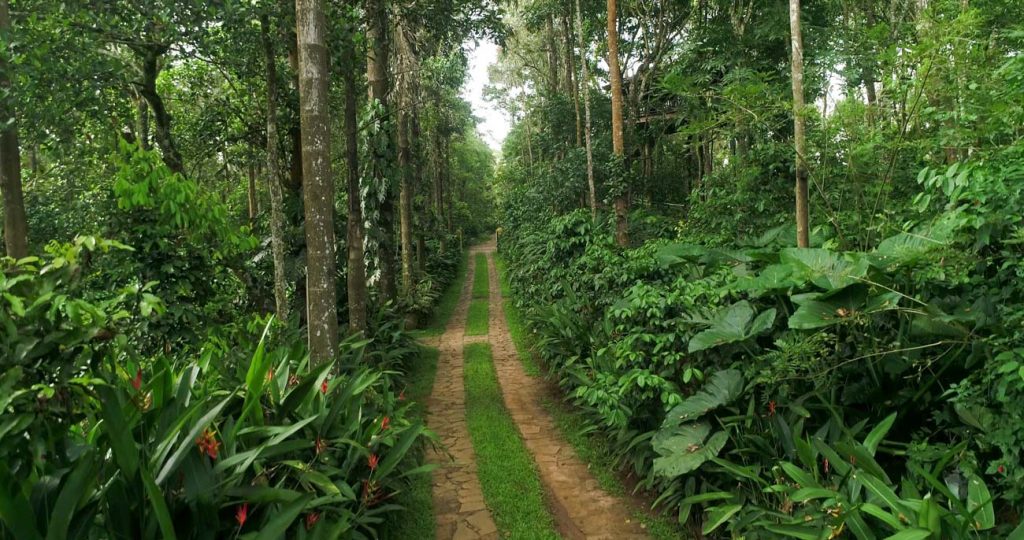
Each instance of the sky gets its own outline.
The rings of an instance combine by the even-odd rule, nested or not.
[[[488,41],[482,41],[476,44],[470,44],[468,51],[469,61],[469,78],[462,91],[462,96],[471,104],[474,115],[480,119],[477,129],[483,139],[495,153],[499,153],[503,142],[510,129],[510,121],[506,115],[492,103],[485,100],[483,92],[488,80],[488,66],[497,61],[498,48],[495,43]]]

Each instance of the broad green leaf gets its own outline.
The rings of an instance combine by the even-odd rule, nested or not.
[[[67,538],[68,530],[78,508],[83,501],[91,495],[91,485],[96,479],[96,464],[93,460],[93,452],[90,451],[80,457],[71,472],[67,474],[66,479],[54,504],[47,527],[47,540],[63,540]]]
[[[743,508],[743,504],[734,504],[732,505],[726,505],[709,508],[707,511],[707,517],[703,528],[702,533],[706,535],[712,532],[723,524],[727,522],[729,518],[735,514]]]
[[[223,409],[235,396],[228,396],[209,411],[201,418],[197,421],[193,427],[180,442],[174,453],[164,462],[156,479],[156,484],[162,484],[170,474],[174,471],[184,458],[187,452],[194,449],[195,445],[195,440],[204,429],[208,428]]]
[[[737,496],[732,493],[720,491],[715,492],[709,492],[697,494],[685,498],[679,502],[680,505],[687,504],[698,504],[712,501],[733,499]]]
[[[987,530],[995,527],[995,517],[991,494],[983,480],[977,474],[970,474],[968,479],[967,509],[972,514],[974,522],[974,528],[977,530]]]
[[[671,427],[700,417],[710,411],[735,400],[743,390],[743,379],[740,371],[733,369],[714,372],[700,391],[689,397],[670,411],[666,417],[663,427]]]
[[[858,282],[867,275],[868,266],[868,259],[862,254],[845,254],[833,252],[822,248],[787,248],[780,251],[780,262],[793,265],[796,271],[794,275],[801,275],[823,289],[829,290],[843,287]]]
[[[126,478],[134,479],[138,466],[139,450],[123,414],[120,400],[117,393],[112,387],[105,385],[97,385],[96,390],[99,396],[103,413],[103,421],[101,425],[109,438],[115,459]]]
[[[802,502],[815,499],[830,498],[836,498],[839,494],[836,492],[828,489],[811,487],[804,487],[795,491],[790,497],[794,502]]]
[[[13,537],[18,539],[35,540],[42,538],[35,525],[35,516],[29,501],[29,494],[23,491],[17,480],[11,475],[6,463],[0,461],[0,520],[9,531],[13,533]]]
[[[807,525],[784,525],[768,524],[763,527],[768,531],[803,540],[821,540],[823,529],[821,526]]]
[[[774,321],[775,315],[775,310],[771,309],[760,315],[757,321],[752,322],[754,315],[753,309],[746,300],[735,303],[719,310],[712,319],[710,327],[691,338],[688,345],[688,351],[692,353],[715,347],[724,344],[746,340],[768,329]]]
[[[887,506],[895,511],[908,517],[909,518],[911,514],[910,510],[891,488],[877,478],[864,471],[856,471],[852,477],[860,483]]]
[[[702,422],[683,425],[676,429],[675,434],[662,440],[656,450],[662,456],[655,459],[653,468],[656,475],[668,477],[676,477],[691,472],[718,454],[724,446],[728,438],[727,433],[723,431],[717,432],[705,442],[705,438],[710,429],[710,425]]]

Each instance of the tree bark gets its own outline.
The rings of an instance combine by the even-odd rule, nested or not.
[[[789,0],[789,13],[791,33],[791,73],[793,98],[794,130],[794,139],[796,154],[796,185],[795,189],[797,241],[798,247],[809,247],[808,186],[808,174],[806,162],[805,133],[804,119],[805,109],[803,86],[803,52],[800,21],[800,0]]]
[[[141,94],[138,94],[136,100],[136,124],[135,128],[137,141],[142,149],[146,150],[150,150],[149,133],[149,108],[145,99]]]
[[[137,51],[142,61],[142,79],[139,92],[147,102],[154,115],[156,144],[161,150],[163,161],[171,171],[184,175],[183,159],[176,145],[171,128],[172,120],[156,87],[156,81],[160,71],[159,63],[162,56],[166,51],[166,46],[150,45],[142,48]]]
[[[277,100],[278,84],[274,43],[270,33],[269,15],[263,14],[260,19],[261,33],[266,73],[266,107],[267,181],[270,197],[271,244],[274,268],[274,284],[275,312],[278,319],[283,322],[288,321],[289,309],[286,287],[285,263],[284,208],[280,160],[279,137],[277,121]]]
[[[7,256],[18,259],[28,256],[28,230],[22,190],[20,145],[15,111],[11,97],[12,85],[9,75],[9,64],[5,54],[0,52],[0,89],[7,94],[0,97],[0,124],[5,126],[0,135],[0,194],[3,198],[4,216],[4,238]],[[8,0],[0,0],[0,34],[6,43],[11,32],[11,25]]]
[[[349,329],[354,334],[360,335],[365,334],[367,327],[367,311],[368,293],[364,252],[364,230],[359,178],[358,123],[357,84],[355,71],[353,67],[357,65],[355,44],[350,36],[345,42],[346,68],[344,74],[345,95],[344,124],[346,143],[347,185],[347,286]]]
[[[593,156],[591,136],[592,126],[590,96],[589,88],[590,82],[589,63],[587,57],[588,46],[585,39],[581,13],[580,0],[575,0],[576,29],[580,43],[580,60],[582,73],[579,86],[583,95],[585,117],[584,138],[587,162],[587,172],[589,199],[592,221],[596,223],[597,219],[597,198],[593,162]]]
[[[567,91],[572,97],[574,106],[576,135],[575,143],[577,147],[583,146],[582,125],[582,121],[579,92],[579,82],[575,76],[576,63],[574,51],[574,42],[572,29],[569,16],[565,14],[562,18],[565,52],[565,79],[567,83]]]
[[[381,298],[385,303],[396,299],[397,295],[394,230],[395,220],[395,206],[393,186],[386,173],[388,166],[381,161],[393,159],[394,135],[388,128],[379,135],[385,139],[381,141],[385,149],[380,154],[373,157],[374,163],[370,163],[375,184],[385,192],[380,205],[380,244],[378,248],[378,258],[380,266],[380,280]],[[387,7],[384,0],[367,0],[365,5],[367,20],[366,36],[367,44],[367,75],[370,103],[379,102],[382,113],[382,122],[387,117],[389,84],[388,65],[389,52]]]
[[[607,0],[607,11],[608,59],[611,87],[612,131],[613,152],[620,160],[624,159],[625,153],[623,126],[623,109],[622,76],[619,64],[617,24],[617,0]],[[628,222],[628,202],[626,189],[620,188],[620,193],[616,196],[614,204],[616,223],[615,236],[616,242],[621,248],[629,245]]]
[[[555,34],[553,23],[553,17],[550,15],[545,18],[547,47],[547,57],[549,73],[549,88],[552,94],[557,93],[559,86],[559,68],[557,44]]]
[[[254,224],[258,213],[257,204],[256,177],[255,163],[248,163],[248,182],[247,191],[248,217],[250,225]]]
[[[306,242],[307,256],[307,327],[311,364],[316,365],[333,360],[337,345],[338,329],[336,313],[334,211],[334,187],[331,170],[330,151],[329,84],[329,56],[325,41],[327,30],[322,0],[296,0],[296,12],[299,60],[299,84]]]

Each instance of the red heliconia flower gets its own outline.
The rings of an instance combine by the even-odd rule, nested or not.
[[[235,518],[240,528],[242,527],[247,519],[249,504],[246,502],[239,506],[236,511]]]
[[[1006,471],[1005,467],[1003,465],[999,465],[997,468],[997,472],[1000,474],[1004,474]]]
[[[825,474],[828,474],[830,470],[830,465],[829,461],[826,457],[823,461],[823,467]]]
[[[138,369],[134,379],[131,382],[132,387],[137,391],[140,390],[142,383],[142,369]]]
[[[327,442],[323,440],[320,436],[317,436],[315,440],[315,451],[317,455],[321,454],[328,446]]]
[[[405,399],[405,392],[406,391],[402,390],[399,395],[398,398],[399,401],[404,401]]]
[[[305,523],[307,530],[311,529],[320,519],[320,512],[313,512],[309,514],[308,513],[305,519]]]
[[[388,429],[390,424],[390,419],[388,416],[384,416],[381,422],[381,430],[383,431]]]
[[[293,374],[289,376],[288,381],[288,386],[291,387],[297,386],[299,384],[299,380],[297,376]]]
[[[220,445],[221,443],[215,439],[215,432],[207,428],[200,437],[197,437],[195,442],[201,454],[204,453],[208,455],[213,460],[217,459]]]
[[[372,471],[376,469],[378,465],[379,461],[379,457],[375,454],[371,454],[369,457],[368,462],[369,467]]]
[[[770,417],[775,415],[776,411],[776,402],[773,400],[768,402],[768,416]]]
[[[269,368],[266,377],[266,382],[271,382],[274,376],[274,372],[273,368]]]
[[[326,394],[328,391],[328,380],[326,379],[322,382],[321,386],[321,390],[322,394]]]

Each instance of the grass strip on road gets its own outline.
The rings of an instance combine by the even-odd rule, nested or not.
[[[437,336],[443,334],[457,306],[468,272],[468,252],[463,252],[459,260],[454,278],[440,297],[435,307],[429,323],[424,329],[413,333],[418,336]]]
[[[528,331],[525,319],[512,298],[507,272],[507,267],[503,258],[496,256],[495,262],[498,273],[507,325],[517,351],[517,355],[526,373],[533,378],[541,375],[541,370],[528,342]]]
[[[475,262],[474,279],[472,291],[472,299],[485,299],[489,297],[489,273],[486,255],[478,252],[475,256]]]
[[[493,516],[502,538],[558,539],[553,518],[546,507],[543,489],[533,460],[504,404],[492,359],[490,345],[485,343],[467,344],[464,350],[464,376],[466,396],[466,422],[478,463],[478,475],[487,505]]]
[[[468,309],[465,335],[470,336],[476,336],[487,335],[489,331],[489,307],[487,299],[476,299],[471,301]]]

